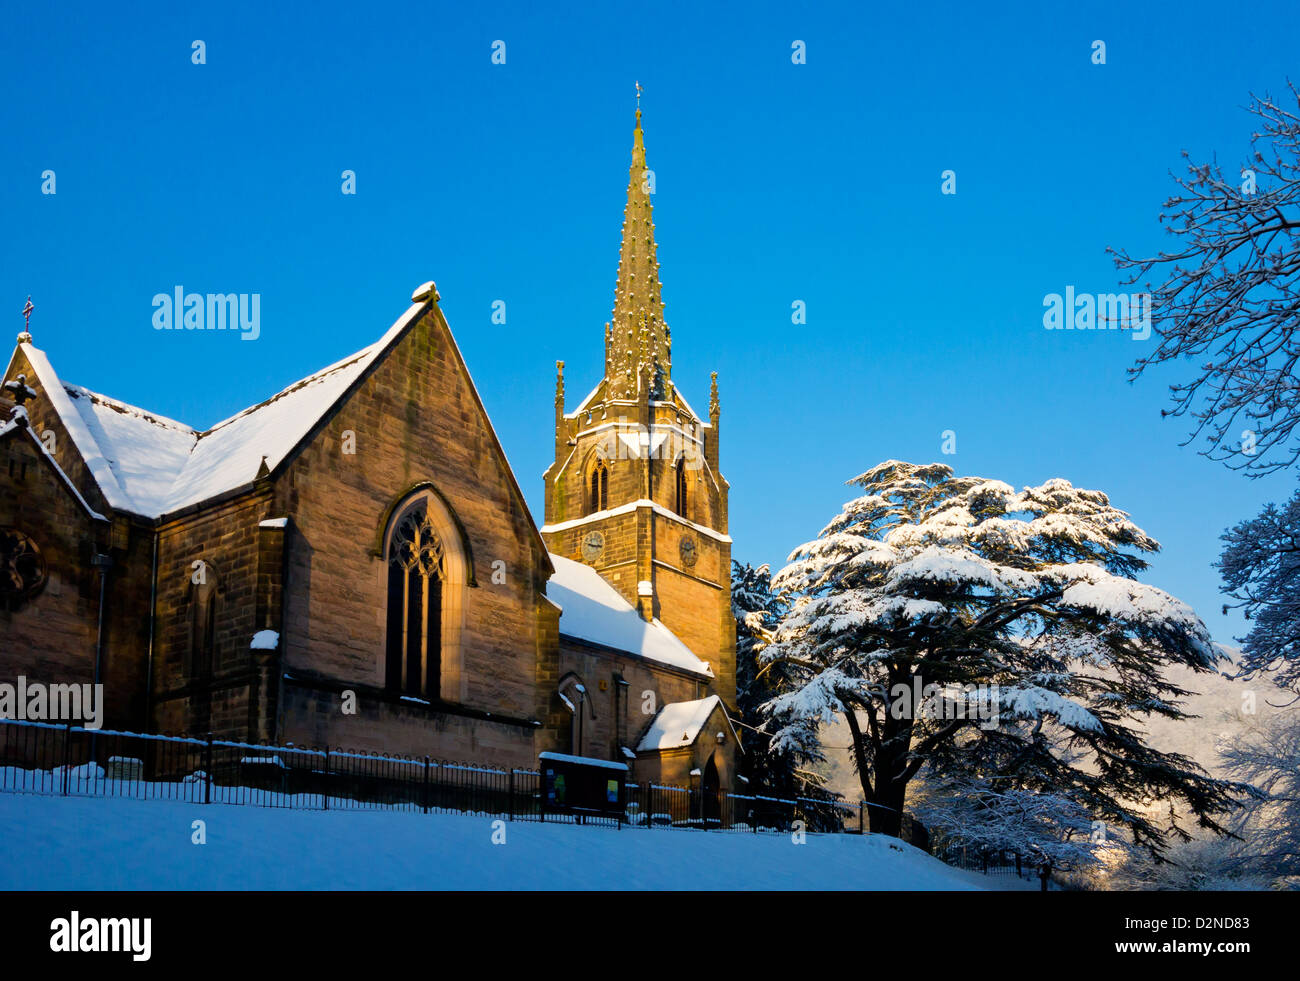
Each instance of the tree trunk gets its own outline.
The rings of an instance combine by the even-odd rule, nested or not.
[[[883,747],[868,766],[866,753],[868,737],[851,711],[846,717],[852,737],[864,799],[868,805],[868,831],[901,838],[903,809],[906,797],[907,780],[899,778],[904,771],[911,740],[912,721],[908,719],[896,720],[886,714],[882,727]]]
[[[905,801],[905,784],[892,784],[885,787],[883,793],[877,792],[868,800],[869,806],[869,826],[872,833],[884,834],[901,838],[903,806]]]

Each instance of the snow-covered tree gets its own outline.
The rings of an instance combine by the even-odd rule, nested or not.
[[[823,777],[815,767],[823,758],[815,743],[807,742],[804,752],[776,754],[770,749],[771,735],[759,728],[762,721],[759,707],[776,694],[787,670],[782,664],[760,672],[758,654],[789,607],[771,588],[770,566],[764,564],[757,567],[732,561],[732,610],[737,629],[736,658],[737,707],[746,730],[744,753],[740,761],[751,789],[780,797],[796,797],[826,801],[836,800],[839,796],[825,789]],[[834,810],[806,816],[825,819],[831,825],[838,820]]]
[[[784,599],[772,590],[770,568],[766,563],[757,567],[732,560],[732,610],[737,626],[737,679],[738,699],[746,698],[754,687],[757,673],[755,662],[756,653],[766,641],[787,609]]]
[[[1281,508],[1269,503],[1256,518],[1240,523],[1222,535],[1225,546],[1217,566],[1225,583],[1224,589],[1235,601],[1224,608],[1241,608],[1252,626],[1243,643],[1240,671],[1247,678],[1269,671],[1274,684],[1300,692],[1300,491]]]
[[[782,665],[780,692],[764,705],[775,749],[800,753],[816,749],[817,723],[844,715],[873,830],[897,835],[910,784],[924,766],[936,780],[957,777],[987,779],[996,789],[1058,794],[1158,854],[1171,832],[1149,820],[1136,801],[1179,799],[1207,829],[1222,830],[1216,815],[1233,806],[1238,785],[1211,778],[1187,757],[1160,753],[1146,744],[1136,723],[1152,714],[1184,719],[1178,700],[1188,693],[1166,681],[1161,669],[1174,662],[1209,671],[1222,657],[1196,613],[1173,596],[1135,580],[1159,545],[1097,491],[1078,489],[1060,478],[1019,492],[1001,481],[954,476],[950,467],[888,461],[849,481],[862,489],[813,541],[797,547],[772,583],[793,602],[759,658],[764,665]],[[1176,824],[1171,834],[1188,837]]]
[[[1219,748],[1225,772],[1247,781],[1256,789],[1230,823],[1231,836],[1219,837],[1200,836],[1170,847],[1166,862],[1154,863],[1144,855],[1132,855],[1105,884],[1110,887],[1187,891],[1300,889],[1300,720],[1294,713],[1275,715],[1236,736],[1231,744]]]
[[[1273,716],[1253,727],[1246,735],[1220,750],[1228,773],[1249,783],[1260,792],[1259,796],[1247,800],[1236,831],[1245,843],[1239,869],[1254,876],[1268,876],[1277,887],[1300,888],[1300,714],[1288,712]]]
[[[971,848],[978,854],[1012,851],[1045,877],[1053,871],[1087,872],[1097,868],[1106,857],[1115,860],[1126,851],[1124,842],[1108,837],[1086,808],[1069,795],[1020,789],[992,779],[949,779],[927,788],[912,810],[931,831],[932,840],[946,849]]]
[[[1250,858],[1250,844],[1238,837],[1197,836],[1188,841],[1174,842],[1166,852],[1166,861],[1155,862],[1145,853],[1132,853],[1128,860],[1106,875],[1094,880],[1099,887],[1116,890],[1199,891],[1256,891],[1269,889],[1276,877],[1257,872]]]

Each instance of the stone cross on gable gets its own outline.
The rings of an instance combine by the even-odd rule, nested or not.
[[[15,379],[4,384],[5,390],[13,393],[11,397],[21,406],[29,399],[35,399],[37,394],[33,389],[26,385],[26,374],[18,374]]]
[[[14,380],[5,382],[3,388],[15,402],[14,415],[25,413],[24,405],[26,401],[36,398],[37,393],[26,384],[26,374],[18,374]]]

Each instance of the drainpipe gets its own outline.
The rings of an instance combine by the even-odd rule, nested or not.
[[[623,762],[622,748],[626,743],[626,715],[629,703],[629,693],[630,683],[625,680],[621,672],[616,672],[615,677],[614,699],[615,725],[615,744],[613,758]]]
[[[91,560],[91,565],[100,569],[100,590],[97,629],[96,649],[94,671],[94,682],[97,686],[100,682],[102,661],[104,614],[107,574],[113,563],[110,555],[96,553]]]
[[[585,688],[581,683],[574,687],[578,695],[578,709],[577,714],[578,718],[577,751],[576,755],[580,756],[584,756],[583,749],[584,745],[583,734],[583,709],[585,705],[586,692]]]
[[[113,564],[111,555],[96,552],[91,558],[91,565],[100,569],[100,591],[97,621],[97,633],[92,693],[98,694],[101,682],[103,649],[104,611],[108,571]],[[91,736],[91,762],[96,761],[96,735]],[[100,698],[100,712],[106,714],[104,700]]]
[[[151,564],[151,590],[149,614],[149,634],[148,641],[145,713],[143,723],[143,731],[149,732],[152,721],[152,694],[153,662],[156,616],[157,573],[159,533],[156,528],[153,540],[153,552]]]

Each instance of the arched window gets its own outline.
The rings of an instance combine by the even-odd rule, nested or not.
[[[598,459],[591,472],[589,487],[589,504],[588,513],[606,510],[608,506],[608,467],[603,459]]]
[[[443,592],[447,577],[447,561],[445,548],[429,517],[427,500],[422,497],[397,514],[391,525],[387,549],[386,684],[390,691],[431,700],[439,698],[441,677]]]
[[[590,693],[580,677],[571,672],[561,680],[557,690],[563,704],[570,714],[570,729],[569,752],[577,756],[583,756],[587,740],[584,730],[584,721],[589,718],[593,722],[596,718],[595,706]]]
[[[684,456],[679,456],[675,465],[675,512],[682,517],[689,519],[688,482]]]
[[[214,569],[204,560],[199,560],[192,566],[190,601],[188,677],[191,682],[208,682],[217,666],[215,627],[218,601],[218,581]]]

